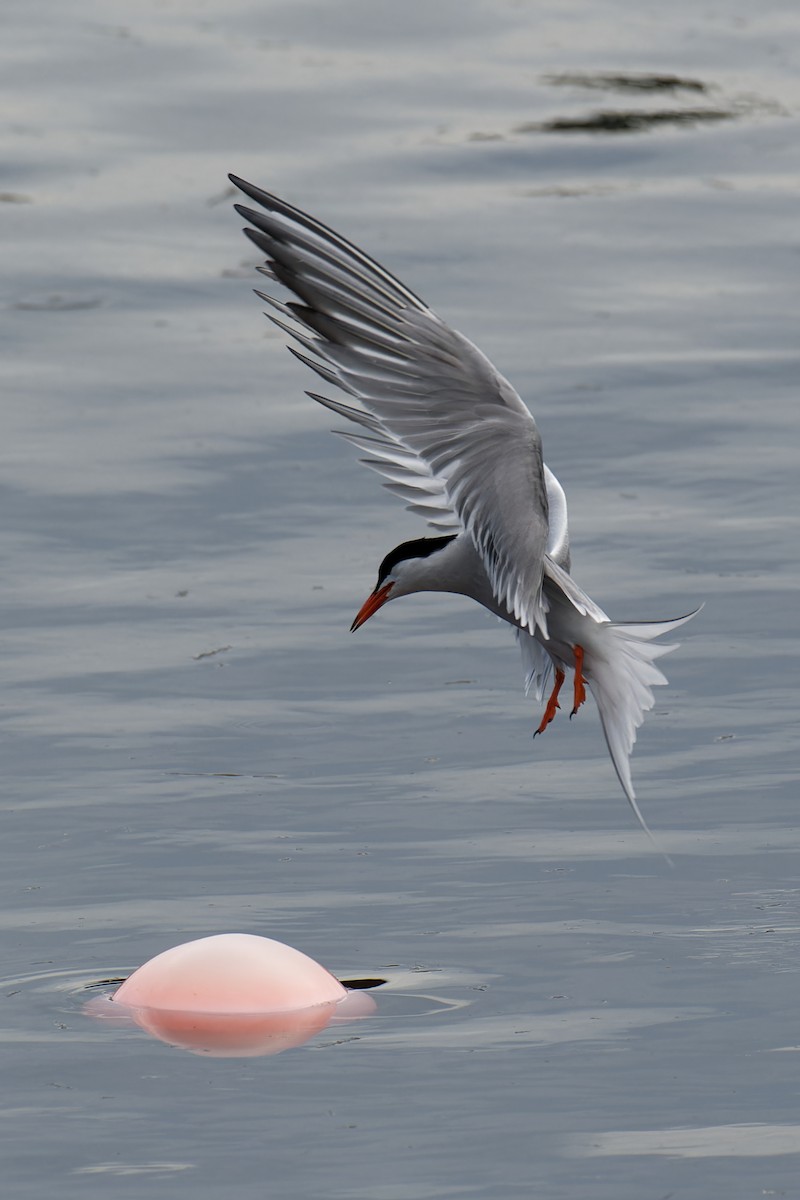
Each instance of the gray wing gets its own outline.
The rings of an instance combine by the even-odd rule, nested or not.
[[[549,564],[554,563],[566,573],[570,568],[570,554],[567,503],[564,491],[560,483],[548,466],[544,463],[544,476],[548,501],[549,523],[545,577],[548,573]],[[515,627],[514,631],[521,654],[525,679],[525,693],[527,697],[533,691],[537,701],[541,701],[550,679],[554,665],[551,655],[532,634],[526,630]]]
[[[353,405],[309,393],[318,402],[362,428],[362,433],[343,435],[369,454],[368,465],[387,477],[387,487],[440,528],[468,530],[485,566],[494,594],[528,630],[547,630],[541,590],[548,531],[548,507],[538,430],[532,417],[514,389],[471,342],[445,324],[430,308],[377,263],[324,225],[272,195],[230,175],[232,182],[265,211],[235,206],[251,227],[244,232],[269,260],[261,270],[298,297],[287,304],[258,292],[274,312],[267,315],[301,346],[291,351],[323,378],[355,400]]]

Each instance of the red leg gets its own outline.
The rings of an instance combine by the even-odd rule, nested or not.
[[[573,649],[575,661],[574,670],[574,704],[570,717],[574,716],[586,699],[586,694],[583,671],[584,649],[579,645],[575,645]]]
[[[534,735],[543,733],[549,724],[554,718],[557,709],[559,709],[558,698],[559,693],[565,678],[565,674],[560,668],[556,668],[554,687],[548,700],[542,720]]]

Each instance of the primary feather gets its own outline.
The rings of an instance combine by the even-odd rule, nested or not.
[[[371,466],[380,471],[391,466],[390,485],[404,487],[403,498],[440,528],[463,527],[472,538],[496,595],[525,630],[546,632],[546,618],[541,599],[544,554],[548,535],[548,509],[539,433],[532,416],[510,384],[472,343],[443,322],[427,305],[377,263],[333,231],[274,196],[232,175],[230,180],[261,208],[235,207],[249,224],[245,234],[267,257],[269,274],[298,297],[285,305],[264,296],[272,309],[313,335],[295,329],[270,312],[268,316],[303,346],[302,361],[359,403],[347,405],[310,392],[314,399],[369,431]],[[487,461],[503,461],[502,473],[486,472]]]

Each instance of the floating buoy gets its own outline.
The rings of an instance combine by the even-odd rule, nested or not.
[[[136,1007],[224,1013],[286,1012],[336,1002],[345,998],[346,989],[332,974],[304,953],[275,940],[255,935],[238,933],[210,936],[170,948],[139,967],[114,994],[114,1001]]]
[[[275,940],[251,934],[224,934],[203,938],[168,949],[142,965],[108,998],[87,1006],[90,1015],[119,1024],[134,1024],[165,1042],[201,1053],[222,1056],[274,1054],[303,1043],[334,1020],[349,1020],[375,1012],[375,1002],[362,991],[350,991],[327,970],[304,953]]]

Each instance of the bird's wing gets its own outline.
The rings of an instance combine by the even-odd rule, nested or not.
[[[548,538],[548,509],[538,429],[518,394],[473,344],[448,326],[415,295],[367,255],[317,221],[274,196],[231,175],[232,182],[265,211],[235,206],[251,227],[244,232],[269,260],[260,270],[295,294],[298,299],[287,304],[258,292],[274,312],[266,314],[300,345],[291,349],[298,358],[356,402],[352,405],[310,393],[316,401],[361,427],[361,433],[344,435],[369,454],[368,465],[387,477],[387,486],[440,529],[466,528],[480,554],[495,595],[531,633],[538,626],[546,636],[546,619],[541,594],[543,560]]]
[[[590,618],[600,625],[610,622],[608,616],[579,586],[566,571],[547,554],[544,561],[544,570],[546,578],[554,583],[574,608],[582,615]]]
[[[548,529],[547,556],[565,571],[569,572],[571,563],[566,495],[562,486],[545,462],[544,467],[544,476],[548,502]]]

